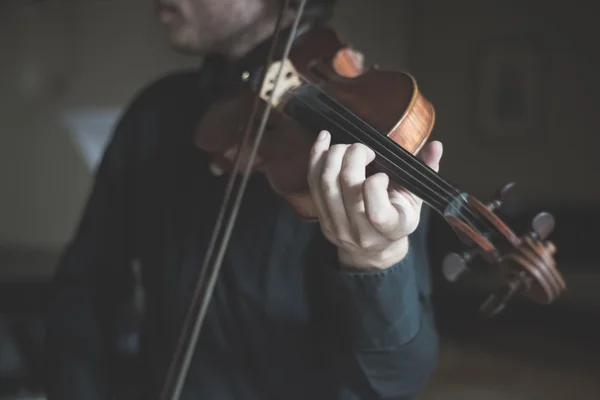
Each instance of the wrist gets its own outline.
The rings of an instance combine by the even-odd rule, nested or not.
[[[337,247],[338,259],[342,267],[366,269],[386,269],[393,266],[405,258],[409,249],[409,242],[408,237],[404,237],[385,249],[380,251],[350,251]]]

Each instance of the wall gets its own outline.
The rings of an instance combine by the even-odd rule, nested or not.
[[[346,43],[364,53],[366,64],[378,64],[381,68],[402,69],[408,69],[409,65],[408,55],[410,32],[409,22],[413,17],[413,0],[372,0],[368,1],[338,0],[338,6],[332,24]]]
[[[201,60],[180,57],[167,48],[159,25],[154,20],[151,1],[129,0],[112,1],[94,0],[55,0],[43,2],[9,0],[0,3],[0,44],[4,50],[0,70],[0,177],[2,183],[0,209],[0,247],[33,247],[60,248],[70,237],[76,225],[90,188],[91,174],[79,149],[73,141],[65,113],[89,107],[116,109],[123,107],[140,88],[167,71],[196,66]],[[405,25],[410,2],[391,0],[364,2],[341,0],[334,23],[346,40],[365,53],[367,61],[376,60],[383,66],[402,67],[407,66]]]
[[[411,31],[410,52],[411,67],[425,94],[437,108],[437,121],[433,136],[445,142],[445,153],[440,172],[451,181],[484,199],[505,183],[516,179],[518,190],[524,201],[537,207],[549,204],[594,205],[600,198],[600,186],[597,182],[598,161],[597,150],[600,140],[596,128],[593,95],[600,82],[597,75],[598,59],[591,50],[598,35],[597,23],[582,1],[569,3],[545,2],[543,7],[536,1],[426,0],[419,2]],[[531,139],[490,141],[482,140],[482,131],[474,125],[476,102],[474,95],[479,83],[477,79],[477,65],[480,48],[496,40],[513,37],[532,45],[541,55],[541,89],[537,94],[541,102],[541,126],[532,132]]]
[[[121,107],[146,83],[169,70],[197,64],[198,60],[184,59],[169,51],[165,45],[159,27],[153,19],[151,2],[132,0],[111,1],[89,0],[56,0],[45,2],[11,0],[2,4],[0,14],[0,38],[3,51],[0,79],[0,180],[2,184],[0,210],[0,246],[61,247],[70,236],[78,219],[91,183],[91,174],[70,135],[65,113],[85,107]]]

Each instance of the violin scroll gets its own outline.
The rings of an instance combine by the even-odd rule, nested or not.
[[[449,253],[443,261],[442,270],[444,275],[450,282],[455,282],[466,273],[473,269],[469,265],[478,254],[499,272],[502,280],[501,288],[489,296],[480,308],[480,312],[489,317],[496,315],[505,308],[507,304],[515,295],[520,294],[539,304],[548,305],[555,301],[566,288],[566,283],[557,268],[553,257],[556,250],[555,245],[547,239],[555,227],[554,217],[545,211],[540,213],[531,221],[531,230],[519,237],[493,212],[502,206],[503,198],[515,186],[511,183],[497,192],[494,198],[487,206],[470,196],[466,195],[459,213],[455,212],[447,216],[447,220],[460,238],[466,243],[471,245],[472,249],[460,255],[456,253]]]
[[[520,293],[539,304],[548,305],[554,302],[566,288],[565,281],[556,267],[556,263],[553,257],[556,250],[555,244],[545,239],[551,232],[551,225],[554,219],[550,214],[544,212],[535,217],[532,222],[532,230],[522,237],[520,245],[504,256],[500,267],[505,278],[506,284],[494,294],[490,295],[479,310],[486,316],[492,316],[503,310],[510,299]]]

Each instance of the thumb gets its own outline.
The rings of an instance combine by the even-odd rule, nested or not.
[[[443,153],[443,146],[441,142],[437,141],[432,141],[424,146],[420,152],[419,151],[418,157],[428,166],[433,169],[436,173],[439,172],[440,161]],[[412,193],[406,191],[407,197],[411,203],[414,211],[419,215],[423,203],[422,199]]]
[[[441,142],[437,141],[432,141],[422,148],[418,156],[423,162],[435,171],[439,172],[440,161],[442,157],[443,153],[443,146]]]

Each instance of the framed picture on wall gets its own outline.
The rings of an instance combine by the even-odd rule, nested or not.
[[[534,45],[523,39],[511,39],[498,41],[486,44],[481,48],[477,65],[475,99],[475,115],[477,132],[486,141],[501,141],[507,139],[527,140],[538,133],[540,121],[542,96],[541,91],[541,80],[543,71],[539,54]]]

